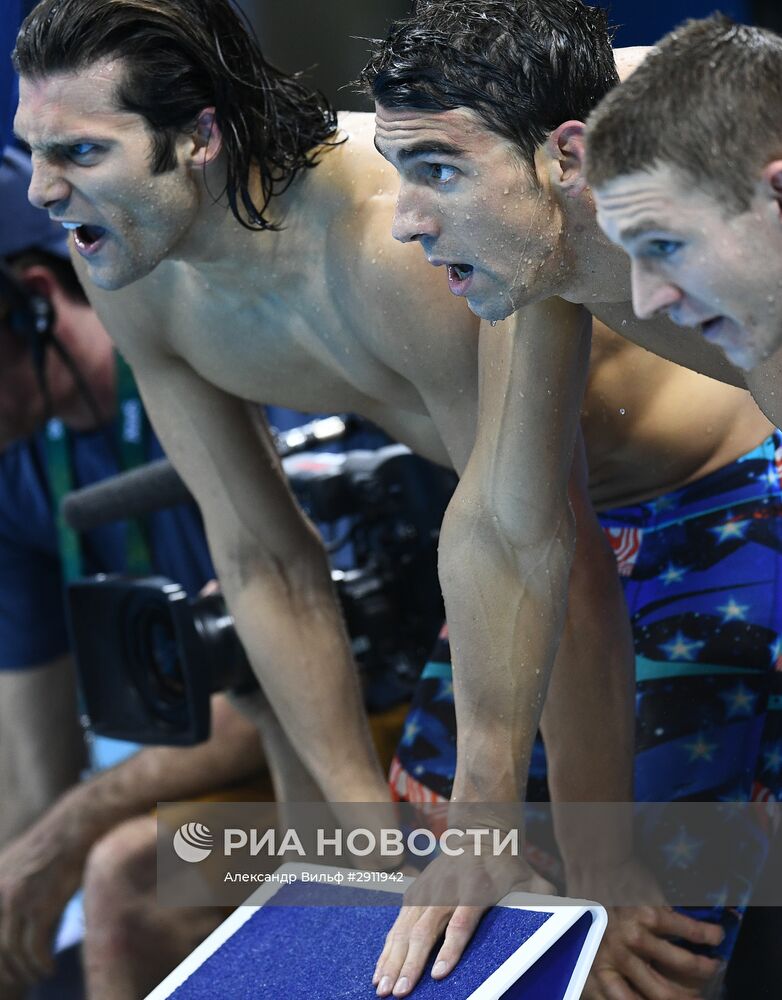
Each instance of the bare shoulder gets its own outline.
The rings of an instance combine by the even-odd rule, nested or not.
[[[625,81],[643,61],[652,49],[652,47],[646,46],[637,46],[633,47],[625,47],[614,50],[615,64],[621,81]]]

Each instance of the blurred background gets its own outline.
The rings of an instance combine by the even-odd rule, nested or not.
[[[341,109],[368,110],[369,106],[365,98],[350,87],[366,60],[369,46],[364,39],[384,36],[391,20],[407,13],[411,6],[410,0],[340,0],[330,3],[319,0],[238,0],[257,31],[267,57],[284,69],[306,70],[311,80]],[[687,17],[704,17],[718,9],[740,21],[757,24],[777,30],[782,30],[782,5],[779,0],[657,0],[653,3],[640,3],[636,0],[607,0],[599,4],[608,8],[612,22],[618,26],[616,41],[617,46],[650,45]]]
[[[369,110],[369,103],[350,85],[366,61],[369,46],[366,39],[384,36],[389,23],[395,18],[406,14],[411,7],[411,0],[338,0],[332,3],[321,0],[238,0],[258,34],[266,56],[284,70],[300,70],[341,109]],[[718,9],[738,20],[782,31],[782,2],[774,0],[657,0],[653,3],[640,3],[636,0],[598,0],[599,5],[608,8],[612,23],[618,26],[616,46],[650,45],[679,23],[689,17],[703,17]],[[36,0],[21,0],[25,11],[33,6]],[[1,9],[9,0],[0,0]]]

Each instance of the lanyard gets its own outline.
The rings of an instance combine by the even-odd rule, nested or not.
[[[47,423],[45,435],[47,467],[65,579],[68,583],[83,575],[83,557],[78,534],[66,524],[61,509],[63,498],[76,487],[69,433],[61,420],[54,418]],[[115,351],[116,381],[119,415],[117,426],[116,452],[120,465],[120,472],[145,464],[148,423],[130,368],[122,357]],[[143,526],[137,518],[126,523],[126,570],[129,574],[140,575],[148,574],[152,568],[150,546]]]

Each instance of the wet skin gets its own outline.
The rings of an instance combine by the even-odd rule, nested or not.
[[[706,190],[698,190],[681,172],[666,164],[648,171],[619,176],[594,192],[600,226],[613,242],[622,247],[631,259],[633,306],[640,319],[665,314],[676,324],[697,329],[705,340],[719,347],[736,367],[749,371],[770,358],[782,345],[782,230],[777,202],[759,191],[747,212],[731,212]]]
[[[523,779],[525,742],[532,740],[567,581],[567,542],[557,531],[571,523],[565,493],[584,369],[584,324],[579,299],[593,265],[560,240],[565,213],[550,185],[545,159],[538,164],[542,195],[512,160],[498,161],[508,181],[525,212],[522,236],[508,235],[508,272],[489,266],[489,242],[476,257],[473,302],[490,320],[524,303],[523,325],[482,328],[416,250],[391,240],[397,176],[373,151],[371,121],[359,115],[343,118],[350,141],[330,151],[273,206],[285,228],[281,233],[247,233],[206,191],[222,189],[220,152],[196,135],[177,140],[177,165],[168,175],[149,175],[149,138],[138,117],[115,110],[113,67],[96,67],[85,92],[84,75],[24,83],[17,128],[33,147],[36,167],[31,194],[57,218],[106,227],[105,243],[76,262],[107,328],[133,365],[152,418],[171,457],[200,501],[226,595],[258,672],[294,743],[328,796],[369,800],[386,795],[381,776],[372,771],[358,718],[360,709],[325,574],[311,559],[313,542],[276,473],[271,449],[248,418],[244,400],[364,413],[415,449],[464,473],[440,548],[459,695],[459,732],[470,752],[460,753],[456,787],[465,800],[515,797]],[[480,206],[501,243],[502,213],[489,193]],[[86,145],[108,148],[94,163],[76,162]],[[567,275],[574,301],[548,300]],[[585,599],[599,599],[607,588],[592,585]],[[479,356],[485,392],[478,393]],[[613,301],[625,306],[625,286]]]
[[[438,113],[377,106],[375,145],[401,175],[393,235],[402,242],[418,242],[429,263],[446,268],[451,293],[465,297],[473,312],[493,321],[554,293],[585,304],[596,317],[615,318],[615,329],[640,340],[647,331],[632,318],[627,261],[612,251],[597,229],[591,204],[573,221],[551,178],[551,160],[541,147],[532,167],[523,164],[511,143],[491,131],[471,110],[461,109]],[[598,507],[609,507],[659,494],[729,462],[762,439],[771,427],[747,393],[671,364],[614,333],[604,324],[596,321],[583,421],[589,461],[591,494]],[[677,350],[678,331],[664,323],[665,346]],[[739,374],[728,370],[731,381],[741,382]]]
[[[447,267],[451,291],[466,298],[471,310],[484,319],[495,321],[506,317],[531,300],[551,295],[558,278],[550,272],[552,260],[556,268],[567,251],[560,241],[563,228],[558,206],[530,166],[523,164],[512,143],[490,132],[472,111],[463,108],[436,114],[378,106],[375,143],[379,151],[398,171],[403,181],[394,216],[393,237],[403,242],[418,241],[431,265]]]

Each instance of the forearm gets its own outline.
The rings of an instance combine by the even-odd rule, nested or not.
[[[37,827],[58,829],[73,849],[87,852],[94,842],[118,824],[153,808],[157,802],[192,798],[245,779],[259,770],[263,762],[257,730],[220,695],[212,699],[212,734],[207,742],[191,747],[152,747],[144,749],[112,769],[103,772],[67,791],[30,833],[34,835]]]
[[[556,834],[568,872],[573,875],[585,864],[615,863],[628,857],[631,851],[630,809],[602,807],[587,814],[587,809],[569,803],[630,803],[633,799],[634,712],[634,657],[632,632],[615,561],[592,509],[577,514],[578,534],[570,582],[567,618],[540,724],[546,748],[548,781],[553,805]]]
[[[524,795],[532,746],[564,620],[564,604],[573,543],[573,525],[566,507],[547,538],[523,548],[506,541],[489,515],[474,517],[471,531],[462,523],[463,539],[442,538],[450,552],[441,562],[441,573],[454,666],[454,692],[458,732],[457,763],[453,799],[469,801],[517,801]],[[452,522],[448,532],[460,527]]]
[[[388,787],[373,748],[357,672],[323,550],[302,551],[299,561],[282,571],[248,572],[241,585],[230,592],[231,574],[220,574],[242,640],[265,694],[294,749],[325,795],[331,801],[373,801],[389,799]]]

